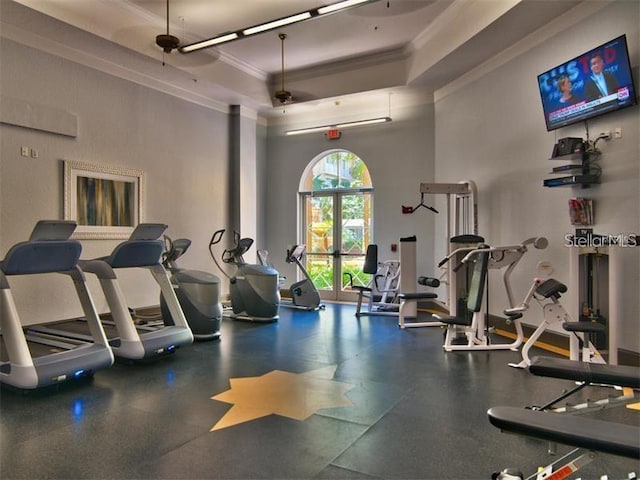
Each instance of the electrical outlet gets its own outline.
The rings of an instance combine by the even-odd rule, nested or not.
[[[30,152],[32,158],[37,159],[39,156],[38,150],[34,148],[32,148]]]
[[[20,152],[21,156],[25,156],[25,157],[29,156],[30,151],[29,147],[26,146],[22,146],[20,150]]]
[[[614,137],[615,139],[619,139],[622,138],[622,129],[619,127],[614,130]]]

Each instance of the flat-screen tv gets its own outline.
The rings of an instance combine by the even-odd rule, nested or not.
[[[547,128],[550,131],[636,104],[636,98],[626,40],[626,35],[622,35],[557,66],[539,75],[538,82]]]

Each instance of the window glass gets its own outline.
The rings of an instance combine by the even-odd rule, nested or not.
[[[305,186],[307,190],[315,191],[320,190],[345,188],[347,189],[368,187],[372,186],[371,179],[367,168],[363,161],[356,155],[350,152],[344,151],[334,151],[319,160],[313,167],[305,182]]]

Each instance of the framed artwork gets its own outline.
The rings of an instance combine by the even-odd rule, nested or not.
[[[78,225],[73,235],[76,239],[125,239],[129,237],[136,225],[143,220],[143,203],[144,175],[142,170],[110,165],[64,160],[64,220],[76,220]]]

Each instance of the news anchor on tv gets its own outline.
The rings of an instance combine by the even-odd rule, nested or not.
[[[559,102],[560,106],[574,105],[582,101],[573,92],[573,85],[568,75],[562,74],[557,78],[556,85],[558,90],[560,94]]]
[[[595,52],[590,59],[591,76],[587,80],[585,84],[585,97],[587,101],[593,100],[617,93],[619,85],[615,75],[604,70],[604,61],[601,53]]]

